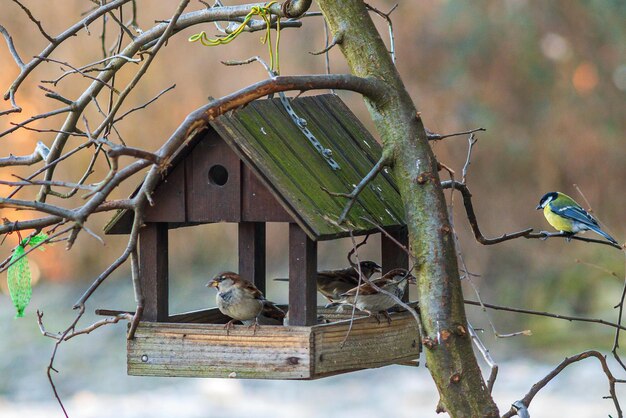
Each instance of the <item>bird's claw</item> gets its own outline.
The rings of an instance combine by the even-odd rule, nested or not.
[[[224,325],[224,329],[226,329],[227,337],[229,334],[230,329],[234,328],[234,320],[230,320]]]

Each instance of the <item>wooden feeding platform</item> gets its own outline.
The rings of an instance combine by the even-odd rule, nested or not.
[[[207,129],[193,134],[173,158],[152,196],[154,204],[146,210],[139,236],[139,277],[145,301],[143,315],[133,339],[128,341],[128,373],[136,375],[267,378],[272,379],[311,379],[343,372],[404,362],[418,358],[420,349],[414,320],[408,313],[395,313],[391,325],[371,318],[354,319],[352,331],[342,346],[350,322],[316,306],[317,242],[350,236],[350,231],[335,222],[346,201],[323,191],[350,192],[372,168],[381,156],[382,148],[336,95],[322,95],[290,99],[288,107],[278,99],[257,100],[242,108],[212,120]],[[289,223],[289,326],[261,326],[255,334],[241,325],[227,334],[222,324],[228,320],[215,309],[183,314],[170,315],[168,297],[168,231],[172,229],[220,222],[238,223],[238,242],[239,274],[265,293],[266,249],[266,222]],[[354,236],[380,232],[367,219],[376,223],[390,235],[381,235],[381,261],[383,272],[408,265],[408,257],[392,240],[407,244],[407,233],[400,196],[391,174],[384,169],[360,194],[345,221]],[[109,234],[129,234],[134,214],[125,210],[119,212],[104,229]],[[330,324],[317,324],[320,312],[332,319]]]
[[[216,309],[171,316],[171,322],[141,322],[133,339],[128,341],[128,375],[228,378],[282,379],[307,380],[368,368],[374,368],[397,363],[408,364],[419,357],[420,346],[415,318],[408,312],[391,313],[392,322],[388,323],[384,318],[379,324],[375,318],[358,314],[352,322],[349,313],[339,315],[329,312],[332,322],[309,326],[280,326],[262,325],[255,330],[242,325],[235,326],[227,332],[223,324],[229,320]],[[323,318],[328,310],[319,307],[318,312]]]

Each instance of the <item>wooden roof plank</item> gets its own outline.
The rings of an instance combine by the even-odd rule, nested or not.
[[[291,137],[291,141],[299,141],[298,146],[305,152],[315,154],[315,159],[323,161],[323,168],[318,167],[312,175],[317,177],[320,185],[319,189],[337,203],[339,207],[337,211],[328,215],[335,218],[339,216],[345,205],[346,199],[331,196],[322,190],[322,186],[331,191],[336,191],[351,190],[356,179],[359,178],[358,174],[353,170],[348,161],[337,158],[339,151],[331,139],[326,135],[319,135],[323,132],[313,132],[322,145],[331,149],[334,153],[334,159],[339,163],[342,168],[335,171],[330,168],[304,135]],[[367,204],[363,205],[363,201],[357,200],[357,204],[353,210],[360,216],[371,216],[374,214],[368,210]],[[300,111],[298,115],[310,121],[313,118],[307,113]],[[329,182],[341,185],[344,189],[333,190]],[[285,111],[279,101],[273,104],[278,107],[277,111],[281,113]],[[358,218],[351,219],[354,223]],[[289,116],[285,113],[285,117]]]
[[[355,142],[368,156],[373,165],[376,163],[380,156],[378,149],[380,149],[380,144],[373,138],[371,134],[354,115],[338,96],[334,95],[320,95],[318,103],[323,104],[336,121],[343,126],[349,131],[355,133],[362,140]],[[387,181],[391,187],[399,193],[399,190],[391,174],[387,171],[383,170],[383,176]]]
[[[339,229],[326,221],[323,217],[337,217],[343,206],[341,200],[329,195],[322,190],[322,185],[330,190],[334,188],[345,187],[342,181],[326,163],[321,155],[315,150],[286,113],[282,115],[280,110],[270,101],[264,101],[261,108],[254,106],[254,110],[258,119],[259,123],[266,123],[267,136],[257,140],[274,149],[266,155],[277,166],[282,166],[291,172],[292,178],[297,185],[301,194],[301,199],[294,203],[302,211],[320,219],[325,229],[335,230]],[[314,205],[314,210],[305,204],[306,199]],[[359,212],[366,215],[368,214],[362,209],[355,208]],[[327,147],[331,144],[322,144]],[[236,116],[241,119],[242,115]]]
[[[254,108],[245,108],[246,114],[239,113],[236,117],[220,118],[228,127],[237,131],[236,141],[242,152],[251,157],[253,165],[275,186],[276,197],[280,200],[287,200],[290,206],[303,217],[303,221],[308,223],[317,236],[335,232],[320,214],[333,210],[333,202],[328,199],[324,201],[309,199],[302,189],[318,187],[311,179],[303,179],[308,181],[303,182],[293,176],[301,164],[297,159],[293,152],[270,127],[268,122],[261,117]],[[255,138],[250,131],[257,131],[265,138]],[[283,157],[281,164],[272,158],[275,154]]]
[[[334,143],[334,160],[341,160],[342,171],[336,175],[350,174],[351,187],[344,191],[340,190],[336,191],[349,193],[369,172],[374,165],[362,149],[356,145],[362,134],[348,131],[337,124],[324,122],[332,119],[334,115],[317,100],[310,100],[306,102],[300,102],[294,106],[304,119],[313,121],[311,129],[319,136],[316,132],[318,128],[321,134]],[[370,213],[370,217],[386,224],[402,223],[403,213],[396,208],[401,201],[400,194],[381,176],[376,176],[359,195],[358,200]],[[371,145],[372,152],[382,155],[382,149],[368,134]]]

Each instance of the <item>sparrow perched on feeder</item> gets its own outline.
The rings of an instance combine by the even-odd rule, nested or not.
[[[259,323],[266,324],[274,323],[278,324],[282,323],[285,313],[271,302],[265,299],[262,293],[252,283],[233,272],[222,272],[215,276],[206,286],[217,288],[216,302],[219,310],[224,314],[232,318],[225,326],[227,330],[231,328],[235,320],[239,320],[245,325],[257,327]]]
[[[368,283],[364,283],[359,286],[349,290],[341,295],[341,299],[335,304],[346,305],[353,305],[358,309],[378,319],[378,314],[383,313],[390,323],[390,318],[387,310],[391,308],[397,304],[396,300],[387,294],[380,292]],[[401,299],[403,296],[409,283],[416,284],[416,279],[405,269],[397,268],[388,272],[383,276],[372,281],[376,286],[392,294]]]
[[[318,271],[316,279],[317,290],[330,302],[336,302],[341,299],[340,295],[359,285],[359,270],[353,267],[345,268],[346,269]],[[381,266],[373,261],[363,261],[358,264],[360,264],[361,274],[368,279],[375,273],[381,271]],[[278,278],[277,281],[288,281],[288,279]]]
[[[617,240],[601,229],[596,219],[587,212],[576,202],[571,197],[559,192],[549,192],[542,197],[536,209],[543,209],[544,215],[547,221],[557,230],[573,235],[579,232],[590,230],[595,232],[614,244],[618,244]]]

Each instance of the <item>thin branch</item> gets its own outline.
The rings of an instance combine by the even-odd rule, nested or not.
[[[330,191],[324,187],[321,188],[331,196],[348,198],[348,201],[338,219],[337,223],[342,224],[345,220],[350,210],[356,201],[358,196],[363,190],[389,163],[390,159],[387,154],[383,154],[376,164],[373,167],[370,171],[349,194]]]
[[[493,359],[489,351],[480,339],[474,328],[468,322],[467,324],[469,333],[472,341],[475,345],[482,355],[485,361],[491,370],[490,375],[487,381],[487,387],[490,393],[492,393],[494,384],[497,377],[498,371],[498,367],[497,363]]]
[[[140,320],[141,320],[144,309],[144,304],[145,300],[141,286],[139,262],[138,259],[137,249],[135,247],[131,252],[131,274],[136,305],[136,311],[132,318],[127,338],[129,340],[133,339]]]
[[[0,25],[0,32],[4,37],[8,46],[10,52],[13,58],[20,70],[24,70],[24,63],[18,53],[13,42],[12,38],[4,26]],[[5,97],[5,100],[9,98]]]
[[[618,244],[615,244],[611,242],[599,239],[589,238],[583,237],[566,232],[561,231],[559,232],[555,232],[541,231],[538,233],[530,233],[524,236],[524,238],[545,240],[545,239],[557,237],[564,238],[568,241],[575,240],[590,243],[601,244],[609,246],[623,251],[624,247]]]
[[[41,57],[47,58],[62,43],[67,39],[75,35],[79,31],[87,27],[91,23],[96,20],[109,11],[121,6],[131,0],[114,0],[107,4],[97,8],[91,13],[80,21],[73,25],[55,38],[44,50],[21,68],[21,72],[11,85],[5,94],[3,99],[7,100],[11,94],[15,93],[21,84],[32,71],[43,61]]]
[[[330,51],[333,47],[342,43],[343,41],[343,36],[344,36],[343,32],[337,32],[333,38],[330,44],[327,44],[322,50],[315,52],[309,52],[309,54],[314,55],[318,55],[325,54]]]
[[[0,138],[17,130],[37,120],[38,120],[54,116],[60,114],[70,112],[72,111],[72,106],[62,108],[58,109],[52,111],[37,115],[31,117],[21,122],[17,123],[10,123],[14,126],[0,133]]]
[[[113,120],[111,124],[113,125],[120,121],[130,114],[138,110],[144,109],[145,108],[157,100],[163,95],[176,87],[176,84],[173,85],[163,90],[154,97],[147,102],[140,106],[131,109],[126,112],[119,117]]]
[[[611,351],[614,357],[618,362],[625,371],[626,369],[626,364],[622,360],[618,353],[620,332],[620,326],[616,329],[613,346]],[[614,307],[618,309],[618,325],[621,325],[623,317],[624,308],[624,304],[626,297],[626,273],[625,271],[624,283],[619,303]],[[626,260],[626,251],[624,254]]]
[[[457,181],[450,180],[441,182],[442,189],[446,189],[450,188],[461,191],[462,196],[468,219],[476,240],[483,245],[494,245],[505,241],[522,237],[529,237],[534,229],[530,228],[515,233],[505,234],[497,238],[485,238],[479,228],[471,199],[472,196],[469,190],[465,184]]]
[[[154,58],[157,54],[159,50],[165,43],[173,31],[177,21],[189,2],[189,0],[182,0],[179,4],[172,18],[148,57],[141,66],[133,78],[119,95],[117,102],[113,106],[105,119],[94,132],[94,136],[99,136],[108,125],[114,121],[117,112],[126,98],[134,88],[147,71]]]
[[[408,248],[401,243],[386,230],[381,226],[372,220],[366,217],[360,217],[360,219],[365,221],[369,223],[376,228],[404,252],[408,255],[411,260],[415,263],[417,262],[417,258],[410,252]]]
[[[69,106],[73,106],[74,104],[73,100],[67,99],[67,98],[52,90],[41,85],[37,86],[42,90],[46,92],[43,96],[50,98],[60,101],[65,104]]]
[[[488,303],[468,300],[465,300],[464,303],[470,305],[489,308],[490,309],[512,312],[546,317],[565,320],[572,322],[579,322],[596,323],[618,329],[626,330],[625,326],[600,319],[557,314],[521,308],[517,308],[492,304]]]
[[[57,372],[57,371],[54,367],[54,360],[55,360],[59,345],[63,342],[66,336],[75,329],[76,325],[83,315],[85,311],[84,305],[81,305],[79,311],[70,325],[66,330],[59,334],[54,346],[47,369],[47,376],[56,398],[66,418],[70,418],[69,417],[62,401],[52,378],[52,371]],[[38,321],[41,331],[44,336],[50,336],[50,333],[46,332],[42,322],[43,312],[37,311]]]
[[[622,411],[616,394],[615,387],[615,383],[622,383],[622,381],[615,378],[609,368],[605,356],[594,350],[589,350],[573,356],[565,358],[562,362],[545,377],[532,386],[529,392],[520,401],[524,407],[528,408],[533,399],[541,389],[542,389],[555,377],[571,364],[594,356],[601,364],[602,369],[606,376],[609,383],[609,391],[610,395],[608,397],[612,399],[619,418],[623,417]],[[509,418],[517,415],[517,409],[513,406],[509,411],[502,416],[502,418]]]
[[[95,82],[100,83],[112,91],[118,93],[116,89],[105,81],[102,80],[95,76],[88,75],[86,71],[82,71],[79,69],[66,62],[46,57],[38,57],[43,61],[57,63],[57,64],[64,65],[72,69],[72,73],[77,73],[86,78],[94,81]],[[55,80],[41,80],[42,83],[57,85],[58,83],[65,76],[63,76]]]
[[[387,21],[390,40],[390,49],[389,51],[394,65],[396,61],[395,50],[395,45],[393,28],[392,21],[390,16],[393,12],[398,6],[398,4],[396,4],[391,8],[389,12],[385,13],[366,3],[366,7],[380,16]]]
[[[20,181],[12,181],[0,180],[0,184],[9,186],[13,187],[20,186],[25,186],[34,185],[32,186],[41,185],[48,185],[60,187],[72,188],[76,188],[86,190],[90,190],[94,189],[90,186],[86,186],[82,184],[60,181],[54,181],[48,182],[41,180],[25,180]]]
[[[42,142],[38,141],[33,153],[27,156],[15,156],[11,155],[8,157],[0,158],[0,167],[15,166],[29,166],[46,159],[49,153],[48,147]]]
[[[32,14],[30,10],[17,0],[11,0],[15,3],[21,7],[22,9],[27,15],[32,22],[36,25],[43,36],[50,42],[55,42],[55,39],[48,34],[43,28],[40,21],[35,18]]]
[[[478,140],[479,139],[475,138],[474,133],[471,133],[468,138],[468,150],[466,160],[462,170],[462,178],[461,182],[464,184],[467,184],[466,180],[469,166],[470,164],[473,147],[478,141]]]
[[[486,129],[484,128],[478,128],[470,130],[461,132],[459,132],[448,134],[439,134],[432,132],[427,129],[425,129],[427,135],[427,139],[430,141],[435,141],[440,140],[451,137],[457,136],[468,135],[481,131],[486,131]]]

